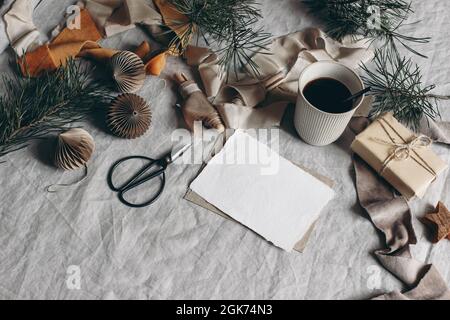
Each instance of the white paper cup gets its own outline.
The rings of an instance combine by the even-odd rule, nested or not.
[[[360,106],[364,100],[364,96],[360,97],[355,103],[353,109],[344,113],[330,113],[320,110],[307,101],[303,93],[306,85],[315,80],[322,78],[329,78],[337,80],[343,84],[354,94],[364,89],[363,82],[356,72],[342,64],[332,61],[320,61],[312,64],[306,68],[302,73],[299,80],[299,92],[294,119],[294,123],[297,131],[302,139],[307,143],[316,146],[322,146],[330,144],[334,142],[341,136],[355,112]],[[327,92],[322,93],[327,95]]]

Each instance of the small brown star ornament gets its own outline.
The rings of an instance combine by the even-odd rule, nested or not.
[[[436,243],[445,238],[450,239],[450,212],[442,202],[439,202],[436,208],[435,212],[428,213],[423,219],[424,223],[431,227],[434,233],[433,237],[433,241]]]

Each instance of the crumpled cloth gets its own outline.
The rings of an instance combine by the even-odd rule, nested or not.
[[[69,58],[82,57],[89,58],[100,62],[107,63],[112,56],[121,50],[103,48],[97,43],[102,37],[100,32],[87,9],[80,8],[80,29],[71,29],[66,27],[48,44],[42,45],[35,50],[27,53],[22,57],[19,60],[23,73],[35,77],[46,71],[51,71],[65,64]],[[155,55],[151,53],[151,48],[148,42],[144,41],[136,50],[136,54],[142,59],[145,66],[146,73],[152,75],[159,76],[166,65],[166,53],[162,52]]]
[[[403,293],[396,291],[374,298],[381,300],[415,300],[450,299],[450,291],[442,277],[433,265],[423,263],[414,259],[410,251],[410,245],[418,243],[412,224],[412,217],[408,203],[403,197],[396,196],[391,187],[372,169],[360,158],[354,155],[354,165],[356,176],[356,187],[360,205],[366,210],[376,228],[385,235],[387,248],[375,251],[375,255],[382,265],[411,289],[410,291]],[[450,132],[448,124],[431,122],[429,128],[425,126],[423,131],[431,131],[438,134],[431,136],[438,142],[447,143]],[[369,123],[367,118],[353,118],[350,126],[355,135],[365,129]],[[440,139],[438,133],[443,135],[446,139]]]
[[[160,27],[162,24],[162,18],[160,14],[144,0],[86,0],[85,5],[86,9],[88,9],[97,25],[102,30],[107,38],[114,35],[134,28],[139,24],[145,27],[153,34],[160,32]]]
[[[195,122],[200,121],[205,124],[209,128],[213,128],[221,132],[225,130],[217,110],[212,106],[194,80],[189,80],[183,73],[176,75],[176,78],[179,83],[179,91],[184,100],[181,110],[187,126],[190,131],[194,133],[195,126]]]
[[[13,0],[3,0],[0,4],[0,54],[4,52],[9,46],[10,48],[10,41],[9,37],[6,32],[6,24],[3,18],[5,14],[9,11],[11,4],[15,1]]]
[[[163,36],[164,32],[161,30],[162,20],[161,15],[144,0],[86,0],[85,7],[89,12],[101,32],[107,37],[135,28],[137,24],[143,25],[153,34]],[[38,47],[40,34],[33,22],[32,14],[34,8],[31,1],[27,0],[16,0],[4,17],[6,25],[6,31],[11,45],[19,56]]]
[[[6,32],[10,42],[11,47],[15,50],[16,54],[20,56],[24,54],[29,49],[39,45],[40,32],[37,29],[32,18],[34,7],[32,1],[28,0],[16,0],[5,14],[4,19],[6,26]]]
[[[89,49],[99,48],[97,41],[101,39],[101,36],[87,9],[80,10],[80,29],[73,29],[66,28],[48,44],[39,47],[35,50],[27,53],[19,60],[23,73],[34,77],[40,75],[43,71],[53,70],[66,63],[68,58],[77,56],[82,50]]]
[[[296,101],[298,93],[298,80],[302,71],[309,65],[320,60],[335,60],[355,70],[362,63],[366,62],[373,58],[373,53],[364,41],[340,43],[331,39],[322,31],[316,28],[310,28],[303,31],[290,34],[274,39],[267,49],[256,53],[253,57],[253,61],[259,66],[258,73],[249,70],[238,75],[228,75],[224,73],[219,65],[219,57],[209,49],[191,46],[187,48],[186,55],[187,63],[192,66],[197,66],[207,95],[217,107],[227,126],[236,129],[262,128],[279,125],[287,104]],[[261,118],[261,113],[267,114]]]

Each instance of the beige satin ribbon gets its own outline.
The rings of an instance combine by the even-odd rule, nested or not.
[[[195,122],[199,121],[209,128],[213,128],[222,133],[225,129],[222,120],[214,106],[210,103],[198,86],[193,80],[189,80],[185,74],[181,73],[175,75],[175,79],[179,84],[179,90],[184,100],[181,109],[186,124],[190,131],[194,131]]]
[[[207,96],[221,112],[222,118],[236,118],[236,111],[240,109],[243,117],[233,123],[239,123],[239,129],[260,128],[279,125],[287,104],[295,102],[298,94],[298,80],[302,71],[310,64],[320,60],[334,60],[356,69],[360,63],[369,61],[373,56],[373,52],[367,48],[367,44],[362,42],[344,44],[334,41],[319,29],[311,28],[274,39],[271,45],[264,51],[258,52],[253,56],[253,60],[259,67],[257,74],[249,70],[238,75],[228,75],[224,73],[219,64],[219,57],[213,52],[205,48],[189,46],[186,52],[187,63],[198,68]],[[269,122],[259,116],[260,120],[252,119],[252,113],[261,114],[260,108],[276,108],[282,108],[282,112],[277,112],[277,118],[272,118]],[[235,100],[242,101],[242,105],[233,103]],[[266,112],[271,115],[275,112]]]
[[[85,5],[99,28],[103,30],[106,37],[109,37],[114,35],[134,28],[138,25],[141,25],[148,29],[149,32],[156,34],[161,34],[163,33],[160,27],[162,24],[162,17],[147,1],[143,0],[85,0]]]
[[[3,17],[6,25],[6,32],[10,42],[11,47],[13,48],[18,56],[21,56],[29,50],[40,45],[39,40],[40,34],[33,22],[32,16],[34,8],[31,0],[16,0],[5,14]]]
[[[193,83],[188,83],[188,84],[184,86],[180,86],[180,94],[182,95],[183,99],[187,99],[189,96],[195,92],[201,92],[200,88],[198,86],[195,82],[191,82]]]

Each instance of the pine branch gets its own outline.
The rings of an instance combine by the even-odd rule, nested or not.
[[[327,33],[333,38],[340,41],[347,36],[351,36],[354,38],[362,37],[372,42],[378,40],[393,51],[397,51],[399,45],[420,56],[426,57],[411,47],[411,43],[427,43],[432,38],[428,37],[414,37],[405,35],[400,32],[401,27],[404,26],[409,15],[413,12],[410,2],[403,0],[300,0],[311,10],[309,11],[324,22]]]
[[[169,3],[174,6],[177,10],[188,18],[188,22],[173,21],[168,23],[168,27],[177,30],[184,30],[183,34],[174,40],[171,44],[176,46],[183,53],[192,38],[197,39],[197,43],[201,38],[210,46],[217,48],[216,52],[219,57],[219,61],[225,71],[229,74],[233,72],[236,76],[243,66],[245,66],[258,75],[258,67],[252,59],[252,55],[257,51],[264,50],[269,43],[271,35],[259,28],[255,30],[255,25],[262,16],[259,6],[256,1],[252,0],[169,0]]]
[[[89,71],[71,59],[65,67],[61,67],[55,71],[46,73],[37,78],[27,77],[22,77],[18,72],[12,76],[3,76],[2,82],[4,95],[0,97],[0,158],[10,153],[27,147],[31,140],[44,138],[50,133],[64,131],[69,124],[82,120],[95,109],[104,107],[112,96],[107,88],[94,82]]]
[[[437,104],[437,100],[449,99],[450,97],[446,96],[440,96],[429,93],[435,88],[435,85],[424,85],[420,68],[409,58],[402,57],[397,54],[387,51],[377,49],[374,61],[375,65],[375,70],[371,70],[366,64],[362,67],[366,74],[363,78],[366,86],[371,88],[371,93],[375,96],[375,100],[372,111],[372,116],[376,116],[388,112],[392,112],[397,119],[414,130],[418,130],[422,117],[433,119],[441,116]]]

